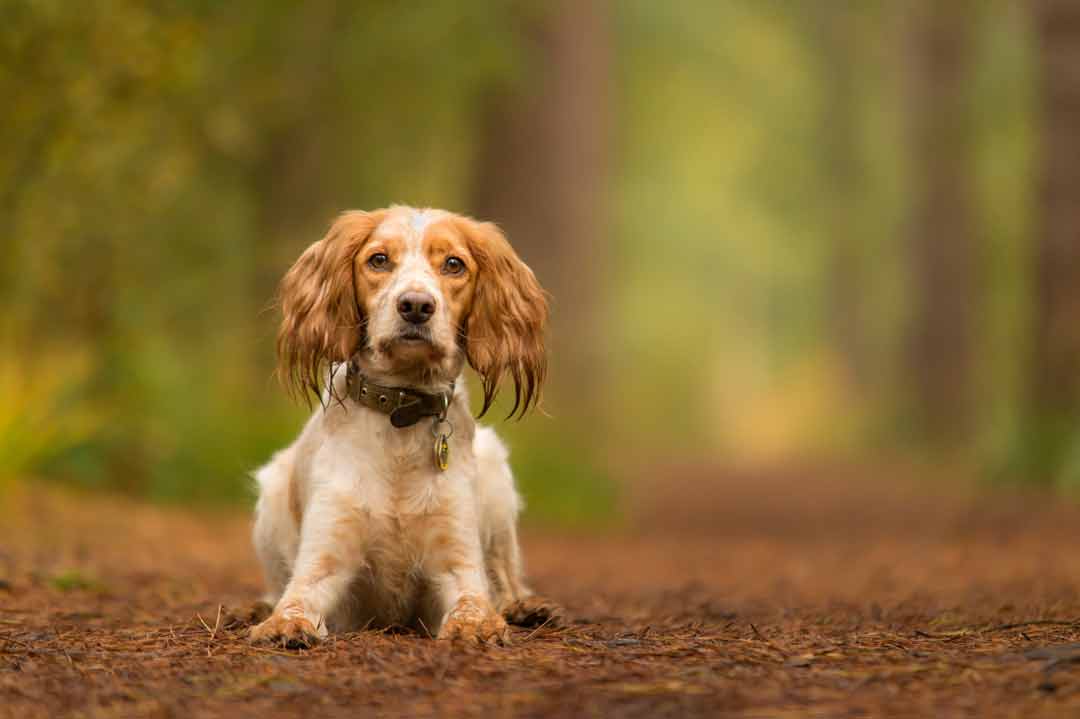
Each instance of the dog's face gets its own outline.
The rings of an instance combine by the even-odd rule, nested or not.
[[[505,374],[514,382],[515,410],[525,411],[538,397],[546,366],[543,337],[548,302],[534,277],[495,226],[443,211],[397,207],[371,212],[346,212],[334,223],[327,236],[307,249],[283,279],[279,294],[284,316],[278,340],[279,366],[290,387],[318,392],[320,375],[327,362],[343,362],[357,354],[369,371],[404,382],[427,384],[454,379],[467,359],[483,379],[484,412],[488,409]]]
[[[379,372],[403,375],[430,373],[442,377],[453,377],[461,370],[464,354],[457,338],[473,303],[478,268],[464,235],[447,212],[432,210],[422,211],[396,208],[387,213],[354,259],[355,291],[366,319],[366,345],[363,349],[368,365]]]

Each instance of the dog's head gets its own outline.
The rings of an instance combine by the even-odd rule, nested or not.
[[[349,211],[340,216],[324,238],[309,247],[282,279],[279,297],[284,316],[278,336],[279,372],[289,388],[301,395],[310,390],[317,394],[326,365],[358,355],[367,371],[399,382],[427,385],[454,380],[467,360],[481,377],[484,395],[481,416],[489,409],[505,376],[513,381],[515,401],[511,415],[525,411],[538,400],[546,369],[544,333],[548,310],[546,297],[529,268],[521,261],[496,226],[444,211],[396,207],[369,212]]]

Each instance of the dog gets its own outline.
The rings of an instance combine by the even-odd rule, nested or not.
[[[293,647],[312,645],[332,632],[348,632],[370,627],[405,627],[439,638],[501,643],[509,639],[507,622],[534,624],[555,620],[557,608],[533,595],[524,583],[516,525],[522,502],[515,488],[506,449],[492,429],[476,425],[462,374],[467,362],[479,376],[483,396],[479,418],[489,410],[505,381],[513,385],[511,417],[524,415],[539,399],[546,372],[545,333],[548,297],[496,225],[440,210],[395,206],[369,212],[349,211],[339,215],[325,236],[305,250],[281,281],[279,299],[283,316],[277,342],[279,374],[293,395],[317,396],[320,402],[296,441],[255,473],[258,495],[252,539],[265,576],[272,614],[250,630],[250,639]]]

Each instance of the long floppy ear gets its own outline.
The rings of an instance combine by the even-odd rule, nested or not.
[[[473,303],[465,327],[467,359],[481,377],[483,392],[482,416],[489,410],[500,388],[504,376],[508,375],[514,384],[514,404],[507,418],[519,412],[522,416],[539,401],[547,367],[544,336],[548,315],[548,299],[531,270],[517,255],[495,224],[461,218],[458,222],[478,267]]]
[[[363,341],[364,320],[354,280],[354,265],[356,256],[382,218],[383,211],[372,212],[348,211],[339,216],[324,238],[308,247],[280,282],[278,297],[283,314],[277,340],[278,375],[288,390],[299,398],[309,390],[319,395],[321,374],[326,363],[347,361]]]

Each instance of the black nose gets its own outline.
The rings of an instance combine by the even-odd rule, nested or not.
[[[412,324],[424,324],[431,318],[435,311],[435,299],[430,294],[423,292],[406,292],[398,298],[397,309],[403,319]]]

